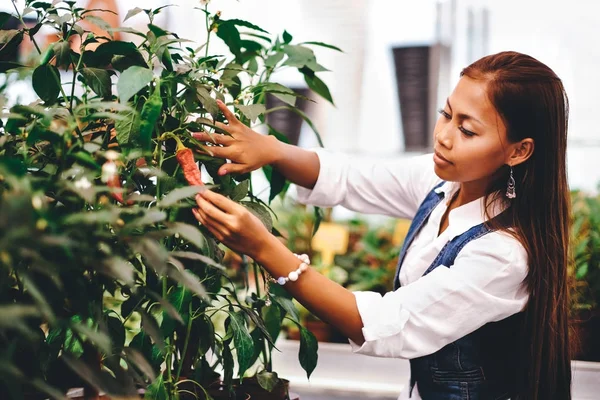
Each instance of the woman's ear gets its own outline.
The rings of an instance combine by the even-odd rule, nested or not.
[[[512,150],[508,160],[507,164],[513,166],[519,165],[529,159],[533,153],[534,149],[534,140],[530,138],[526,138],[516,143],[512,144]]]

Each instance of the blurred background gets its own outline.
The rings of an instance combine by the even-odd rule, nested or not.
[[[329,87],[335,106],[310,92],[302,76],[292,67],[273,76],[273,80],[302,93],[315,101],[301,104],[321,134],[326,149],[367,158],[407,157],[432,151],[432,133],[437,113],[457,83],[462,69],[484,55],[509,50],[526,53],[547,64],[562,78],[570,100],[568,170],[571,189],[584,191],[586,199],[574,196],[577,215],[594,222],[599,229],[600,136],[598,129],[596,97],[600,90],[597,72],[600,67],[600,4],[591,1],[527,0],[418,0],[211,0],[210,11],[220,10],[224,19],[237,18],[250,21],[273,34],[290,33],[296,41],[320,41],[342,48],[343,54],[324,48],[314,48],[319,63],[328,69],[318,75]],[[341,207],[325,211],[325,222],[344,226],[348,236],[347,247],[325,263],[323,253],[316,250],[313,236],[314,210],[294,203],[292,189],[289,201],[274,204],[279,220],[276,228],[285,234],[287,247],[299,253],[305,252],[315,256],[313,264],[332,279],[352,290],[390,291],[397,255],[409,222],[374,216],[358,215]],[[365,398],[369,393],[378,398],[394,398],[406,382],[395,377],[408,375],[408,364],[399,360],[376,360],[350,354],[346,343],[342,349],[328,344],[347,342],[336,331],[328,331],[320,340],[323,344],[318,367],[309,383],[293,359],[299,350],[293,340],[282,344],[277,369],[294,383],[303,400],[334,398]],[[147,20],[142,13],[124,21],[129,10],[136,7],[157,8],[171,3],[156,16],[155,24],[200,44],[206,41],[203,12],[198,9],[205,0],[77,0],[82,7],[114,10],[118,15],[99,14],[110,25],[146,29]],[[318,147],[317,139],[308,125],[293,113],[277,112],[269,115],[270,123],[293,143],[306,148]],[[578,281],[594,289],[594,294],[578,301],[576,310],[596,309],[596,333],[599,323],[600,277],[588,275],[577,273]],[[594,392],[582,383],[590,375],[590,382],[600,376],[600,364],[578,364],[579,375],[577,399],[596,398]],[[8,103],[32,101],[37,96],[25,81],[17,81],[10,85]],[[600,260],[600,238],[589,223],[585,232],[593,241],[579,231],[572,236],[593,244],[582,250],[590,254],[586,259]],[[260,170],[253,174],[253,188],[268,198],[268,182]],[[580,355],[578,359],[600,361],[598,336],[587,345],[591,355]],[[226,50],[225,44],[218,39],[210,42],[212,55]],[[15,57],[26,58],[33,45],[24,42]],[[0,0],[0,11],[13,11],[12,0]],[[305,324],[316,322],[307,311],[300,308]],[[120,39],[136,42],[137,36],[120,32]],[[231,254],[228,262],[239,267],[244,261]],[[596,260],[589,270],[600,271]],[[22,11],[24,0],[17,0],[16,5]],[[271,98],[269,108],[275,106],[276,99]],[[315,333],[321,328],[314,326],[309,329]],[[295,332],[286,332],[293,339]]]
[[[423,0],[417,1],[360,0],[211,0],[210,10],[221,10],[224,18],[238,18],[251,21],[275,35],[286,30],[297,40],[326,42],[341,48],[344,54],[316,47],[317,60],[330,71],[319,74],[331,91],[336,107],[316,97],[316,104],[306,104],[306,110],[322,135],[326,148],[365,156],[394,157],[429,151],[436,112],[457,83],[461,69],[484,55],[505,50],[513,50],[529,54],[550,66],[562,79],[569,95],[571,108],[568,153],[569,177],[572,188],[595,191],[600,180],[600,136],[597,131],[596,100],[600,87],[597,71],[600,64],[600,46],[596,42],[600,29],[597,3],[588,1],[566,2],[558,0],[507,0],[500,2],[488,0]],[[135,7],[154,8],[168,4],[157,17],[156,24],[176,32],[183,38],[203,44],[206,33],[201,25],[203,18],[199,0],[77,0],[80,5],[89,8],[115,9],[119,16],[102,15],[110,25],[120,24],[135,28],[147,22],[141,13],[123,23],[128,10]],[[277,125],[295,142],[304,147],[317,146],[316,139],[305,123],[292,117],[279,115]],[[307,90],[302,76],[296,70],[290,69],[272,77],[276,80],[298,90]],[[0,10],[12,11],[11,0],[3,0]],[[27,92],[14,89],[12,99],[27,97]],[[216,52],[223,43],[216,39],[210,46]],[[135,41],[135,36],[122,33],[122,38]],[[17,6],[22,10],[25,0],[16,0]]]

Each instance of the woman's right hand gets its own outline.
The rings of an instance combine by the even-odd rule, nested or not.
[[[232,135],[230,136],[223,134],[209,134],[205,132],[193,133],[193,137],[200,141],[220,145],[222,146],[215,146],[205,147],[216,157],[231,160],[231,163],[226,163],[220,167],[218,173],[222,176],[228,174],[241,174],[253,171],[260,168],[265,165],[274,163],[281,152],[281,142],[274,136],[259,134],[239,121],[223,102],[217,100],[218,106],[223,113],[229,124],[218,122],[214,125]]]

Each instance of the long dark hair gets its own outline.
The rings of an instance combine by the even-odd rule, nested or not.
[[[494,202],[501,201],[508,207],[502,218],[490,219],[493,228],[505,231],[515,236],[524,246],[528,255],[528,274],[525,282],[530,297],[524,312],[519,365],[515,365],[517,373],[517,398],[530,400],[571,399],[571,366],[569,340],[567,259],[569,250],[570,200],[566,168],[566,153],[568,122],[568,99],[561,80],[550,68],[532,57],[515,52],[504,52],[482,58],[464,69],[460,75],[486,82],[488,96],[507,128],[507,139],[513,143],[529,137],[534,140],[534,152],[528,160],[514,168],[517,198],[510,200],[503,196],[508,178],[508,166],[499,174],[502,178],[492,184],[486,197],[488,217]]]

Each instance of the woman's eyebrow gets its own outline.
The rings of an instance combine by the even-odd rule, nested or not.
[[[460,119],[465,120],[471,120],[480,124],[480,125],[484,125],[481,121],[474,117],[467,114],[462,113],[458,113],[457,115]],[[452,112],[452,108],[450,104],[449,99],[447,99],[446,102],[447,105],[451,112]]]

